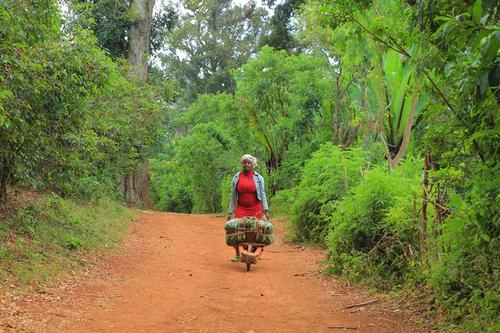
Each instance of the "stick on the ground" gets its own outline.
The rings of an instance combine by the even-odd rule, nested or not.
[[[373,299],[375,300],[370,300],[360,303],[351,305],[344,307],[344,309],[356,307],[359,307],[376,303],[380,302],[379,301],[378,299]]]
[[[197,316],[193,316],[191,319],[178,323],[179,326],[181,326],[194,320],[198,317]]]
[[[329,325],[331,326],[328,326],[328,328],[333,329],[352,330],[357,330],[358,328],[359,327],[349,326],[339,326]]]

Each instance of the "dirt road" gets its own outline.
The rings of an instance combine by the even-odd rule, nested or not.
[[[38,301],[18,301],[19,318],[23,318],[23,325],[12,323],[5,330],[48,332],[238,332],[270,333],[293,332],[419,332],[406,316],[383,301],[371,305],[346,309],[343,307],[375,298],[348,287],[318,273],[319,263],[323,256],[322,251],[302,248],[282,242],[280,225],[277,226],[277,241],[264,252],[263,259],[247,273],[242,263],[233,263],[228,260],[234,251],[224,243],[224,218],[205,215],[191,215],[147,212],[138,214],[138,220],[127,239],[124,250],[66,285],[44,291]]]

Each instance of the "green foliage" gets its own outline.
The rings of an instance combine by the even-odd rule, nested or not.
[[[368,90],[368,98],[367,109],[378,122],[382,122],[377,125],[381,128],[380,132],[381,138],[387,148],[387,156],[391,166],[398,163],[401,158],[401,152],[405,153],[408,146],[410,131],[418,117],[425,107],[427,102],[427,96],[423,95],[421,88],[420,78],[421,74],[416,71],[412,64],[405,63],[402,55],[397,52],[389,49],[384,55],[380,64],[378,59],[374,60],[374,65],[375,69],[369,73]]]
[[[365,145],[379,138],[386,144],[386,158],[397,160],[402,147],[428,157],[429,183],[416,189],[420,171],[416,169],[403,177],[397,173],[386,173],[377,168],[369,172],[366,179],[338,204],[334,213],[328,244],[334,271],[358,280],[374,279],[380,286],[390,288],[399,284],[424,283],[433,287],[437,304],[444,305],[445,318],[454,320],[458,331],[498,331],[498,288],[489,282],[498,280],[498,142],[498,98],[499,94],[498,63],[499,38],[498,3],[494,1],[419,1],[375,0],[371,1],[310,1],[303,9],[303,39],[313,50],[333,59],[342,112],[332,114],[342,114],[350,108],[360,111],[359,122]],[[379,208],[368,196],[369,192],[385,200]],[[400,168],[409,168],[407,160]],[[378,178],[385,180],[382,184],[377,183]],[[341,208],[350,213],[342,215]],[[359,209],[364,205],[372,210]],[[417,248],[421,255],[414,255]],[[408,132],[412,132],[412,143]]]
[[[200,94],[214,94],[224,92],[234,93],[235,84],[230,71],[245,63],[251,55],[255,53],[258,45],[259,37],[266,32],[267,28],[264,19],[267,12],[261,7],[256,7],[255,3],[250,3],[244,7],[236,4],[232,0],[209,1],[193,0],[195,1],[180,1],[179,8],[180,14],[175,28],[169,33],[165,34],[164,49],[161,53],[160,57],[167,70],[168,77],[178,81],[182,89],[182,99],[192,104]]]
[[[305,163],[311,156],[314,151],[318,150],[321,144],[328,141],[328,137],[322,137],[321,132],[312,133],[307,139],[303,137],[304,141],[303,142],[297,141],[291,142],[287,150],[285,158],[278,169],[271,174],[268,183],[270,188],[275,189],[279,189],[279,192],[283,190],[295,188],[300,181],[301,174]],[[326,136],[327,132],[326,131],[322,133]]]
[[[248,121],[245,114],[238,109],[233,96],[223,93],[216,95],[202,95],[192,104],[187,112],[177,115],[174,121],[177,130],[188,133],[168,143],[164,153],[152,161],[152,178],[153,200],[157,208],[167,210],[183,212],[220,212],[226,209],[227,201],[221,201],[222,192],[231,189],[221,187],[222,181],[239,170],[239,158],[246,151],[258,156],[253,145],[252,137],[246,126]]]
[[[284,189],[279,191],[271,198],[270,202],[270,206],[272,209],[273,216],[282,217],[289,217],[292,211],[292,208],[295,201],[296,195],[296,188],[292,188],[290,189]],[[296,237],[296,235],[293,235],[294,230],[289,230],[292,235],[288,235],[292,238]]]
[[[174,153],[172,146],[165,145],[163,149],[166,153],[158,154],[150,161],[151,185],[151,197],[156,209],[161,211],[182,212],[191,212],[193,204],[192,199],[187,190],[188,184],[186,177],[180,173],[178,168],[176,168],[172,156]]]
[[[224,178],[222,179],[221,186],[221,195],[222,211],[225,212],[227,211],[227,207],[230,200],[231,192],[231,185],[232,179],[234,175],[233,174],[229,174]]]
[[[49,281],[57,278],[57,274],[74,268],[81,264],[82,256],[97,250],[112,249],[120,242],[132,219],[130,213],[117,203],[105,198],[84,205],[55,196],[46,196],[38,199],[39,203],[28,206],[19,210],[11,220],[0,223],[0,273],[0,280],[13,278],[22,283],[30,283],[38,281]]]
[[[304,2],[304,0],[287,0],[273,6],[273,16],[271,20],[270,33],[262,37],[261,44],[269,46],[277,50],[285,50],[290,53],[298,51],[299,45],[296,37],[293,33],[294,29],[293,24],[293,20],[297,18],[295,12]],[[267,4],[271,6],[275,4],[276,0],[267,0]]]
[[[248,115],[252,132],[258,141],[266,150],[265,162],[269,175],[280,168],[289,146],[294,140],[298,145],[300,140],[312,137],[315,130],[320,130],[322,123],[322,114],[324,110],[322,106],[324,95],[328,93],[327,89],[330,77],[321,69],[325,65],[321,58],[311,58],[304,55],[298,56],[290,56],[284,51],[275,51],[268,47],[262,47],[258,58],[249,61],[239,70],[234,72],[237,83],[236,99]],[[279,188],[273,187],[273,193]]]
[[[440,256],[432,262],[432,267],[429,278],[429,284],[433,286],[439,301],[451,309],[450,318],[457,323],[465,322],[467,329],[474,331],[496,331],[498,323],[498,308],[500,304],[500,290],[498,286],[500,259],[500,222],[498,210],[495,203],[498,199],[498,189],[500,185],[500,176],[498,168],[476,167],[471,172],[476,173],[472,179],[467,181],[468,192],[464,194],[450,193],[450,201],[451,214],[439,232],[438,241]]]
[[[138,87],[128,79],[128,65],[115,63],[98,47],[92,31],[84,29],[87,23],[84,16],[64,21],[64,30],[57,6],[52,1],[29,2],[16,2],[6,1],[0,7],[0,16],[4,18],[1,31],[0,57],[5,69],[0,72],[0,79],[3,83],[0,89],[0,163],[1,199],[6,195],[6,185],[28,186],[56,192],[65,196],[88,198],[116,191],[115,176],[133,169],[138,160],[149,153],[149,148],[156,139],[162,119],[162,100],[156,90],[150,87]]]
[[[332,129],[331,139],[333,143],[346,147],[350,147],[360,139],[365,140],[369,144],[373,139],[373,132],[376,127],[376,120],[368,111],[367,77],[369,72],[373,70],[371,62],[372,53],[366,39],[360,34],[359,29],[354,23],[348,22],[333,29],[322,20],[327,14],[321,2],[311,1],[304,6],[301,15],[301,28],[300,35],[303,44],[308,46],[314,56],[324,58],[328,65],[325,69],[329,71],[333,78],[328,88],[331,92],[323,102],[324,107],[327,111],[324,116],[328,121],[327,126]]]
[[[80,16],[84,13],[92,18],[89,28],[93,30],[95,35],[99,42],[99,46],[109,51],[111,57],[117,57],[119,56],[126,57],[128,53],[128,43],[127,41],[129,29],[132,19],[130,11],[131,1],[127,0],[98,0],[94,1],[80,0],[73,0],[81,5],[76,6]]]
[[[47,1],[32,3],[29,11],[20,4],[4,3],[0,8],[1,16],[5,18],[6,28],[2,32],[2,41],[1,47],[2,61],[8,70],[2,72],[2,95],[9,97],[2,100],[2,109],[7,117],[1,123],[0,140],[1,144],[2,182],[8,182],[11,174],[16,174],[22,164],[27,170],[23,170],[28,177],[45,162],[67,160],[67,156],[59,156],[54,152],[69,141],[69,137],[81,130],[86,117],[84,103],[85,99],[98,91],[105,83],[106,78],[110,71],[111,63],[98,48],[90,47],[94,41],[92,35],[85,31],[77,30],[71,31],[72,43],[60,43],[64,37],[59,31],[60,21],[56,6]],[[20,11],[26,13],[21,16]]]
[[[330,232],[327,237],[328,259],[332,270],[358,280],[368,276],[376,280],[380,286],[388,287],[402,283],[418,259],[419,239],[417,231],[419,226],[416,218],[419,207],[415,201],[415,195],[419,192],[420,179],[419,172],[421,165],[410,159],[406,161],[399,167],[391,172],[384,167],[378,166],[366,172],[361,182],[352,189],[351,193],[338,203],[336,209],[330,216]]]
[[[225,134],[223,128],[210,124],[200,124],[192,128],[189,136],[184,137],[176,144],[177,156],[177,165],[188,178],[188,190],[192,196],[193,200],[192,212],[198,213],[203,212],[217,212],[222,210],[220,186],[220,180],[230,173],[230,162],[232,157],[230,151],[233,145],[231,138]]]
[[[364,151],[356,149],[352,150],[342,150],[337,146],[327,143],[322,146],[307,162],[303,168],[301,181],[295,190],[296,196],[292,206],[291,222],[294,227],[297,239],[318,242],[322,243],[328,231],[329,216],[336,210],[337,203],[348,193],[350,189],[358,183],[370,162],[366,159],[367,155]]]

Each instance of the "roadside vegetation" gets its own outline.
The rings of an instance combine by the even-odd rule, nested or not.
[[[153,86],[139,84],[133,74],[133,66],[120,57],[112,58],[108,50],[103,49],[91,28],[94,22],[92,7],[87,4],[68,3],[65,14],[55,1],[3,1],[0,6],[0,284],[10,280],[15,286],[54,280],[59,274],[76,268],[97,251],[115,247],[121,240],[132,219],[132,213],[122,205],[128,199],[117,189],[123,175],[132,172],[150,152],[155,141],[164,115],[165,85]]]
[[[4,220],[0,225],[0,282],[16,285],[36,284],[57,281],[61,274],[77,269],[87,262],[90,257],[98,253],[107,252],[118,249],[117,245],[121,243],[124,235],[133,220],[132,213],[117,202],[104,198],[84,203],[66,199],[53,195],[32,195],[28,197],[26,192],[23,198],[18,203],[26,206],[17,208],[16,212],[10,216],[3,215]]]

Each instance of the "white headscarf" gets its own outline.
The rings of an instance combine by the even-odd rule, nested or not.
[[[257,159],[253,156],[249,154],[244,154],[246,155],[241,156],[240,160],[241,164],[244,160],[249,160],[252,164],[254,168],[257,166]]]

